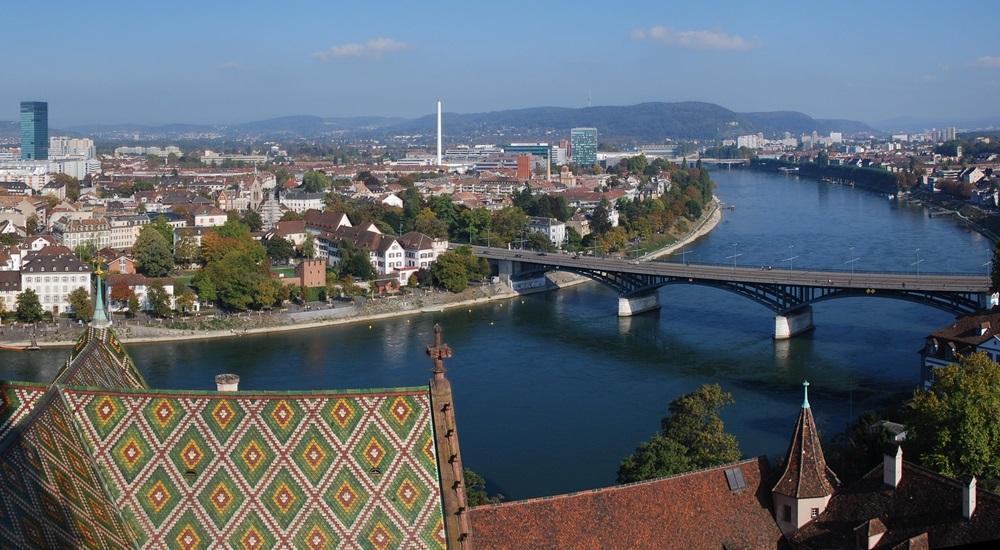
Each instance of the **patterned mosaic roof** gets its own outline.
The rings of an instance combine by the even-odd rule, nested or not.
[[[0,442],[4,439],[10,431],[17,427],[28,416],[47,389],[45,386],[19,383],[0,382]]]
[[[179,392],[147,390],[145,382],[111,329],[88,328],[50,386],[3,382],[0,393],[0,547],[73,547],[96,548],[148,547],[443,548],[446,540],[429,387],[329,392]]]
[[[281,393],[118,393],[69,389],[65,392],[84,436],[115,501],[141,546],[202,547],[409,547],[432,548],[445,546],[438,472],[431,423],[429,394],[426,387],[379,392]]]

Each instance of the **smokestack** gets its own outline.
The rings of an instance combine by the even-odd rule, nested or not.
[[[902,454],[901,447],[896,447],[896,452],[893,454],[885,454],[883,464],[883,476],[884,484],[893,488],[898,487],[902,476]]]
[[[437,103],[437,165],[440,166],[442,165],[442,102],[439,100]]]
[[[239,376],[234,374],[220,374],[215,377],[215,379],[217,386],[217,391],[238,391],[239,380],[240,380]]]

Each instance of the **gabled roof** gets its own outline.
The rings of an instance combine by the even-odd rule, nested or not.
[[[786,458],[786,466],[783,474],[774,487],[772,492],[798,499],[829,496],[840,483],[834,473],[826,464],[818,432],[812,415],[807,393],[808,382],[804,382],[804,387],[806,392]]]
[[[470,514],[475,546],[494,549],[551,548],[776,548],[782,536],[768,508],[769,495],[762,480],[768,476],[766,459],[761,457],[729,465],[643,482],[588,491],[473,508]],[[745,488],[732,490],[727,478],[727,470],[737,469],[745,482]]]

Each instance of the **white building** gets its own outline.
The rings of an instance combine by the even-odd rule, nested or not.
[[[400,242],[405,250],[405,266],[421,269],[429,268],[432,263],[437,259],[439,255],[446,251],[448,247],[448,240],[435,239],[427,235],[415,231],[407,233],[400,237]]]
[[[64,219],[53,224],[53,234],[58,238],[64,246],[72,250],[81,245],[92,244],[97,250],[111,245],[111,228],[106,219]]]
[[[78,288],[84,288],[90,295],[90,275],[91,269],[65,248],[56,247],[52,250],[46,250],[47,246],[37,252],[26,255],[23,260],[21,272],[21,291],[31,289],[37,294],[44,310],[56,315],[72,311],[68,301],[68,295]]]
[[[756,149],[763,146],[763,134],[753,134],[751,135],[746,135],[738,136],[736,141],[737,147],[741,148],[745,147],[751,149]]]
[[[49,158],[72,157],[79,157],[85,160],[96,158],[96,151],[93,140],[88,138],[74,138],[62,136],[50,137],[49,152]]]
[[[303,213],[309,210],[322,210],[324,206],[324,200],[327,194],[324,192],[316,192],[312,193],[297,189],[280,192],[279,202],[287,208],[299,213]]]
[[[530,217],[527,228],[529,231],[541,233],[556,247],[560,247],[566,242],[566,224],[554,218],[542,217]]]

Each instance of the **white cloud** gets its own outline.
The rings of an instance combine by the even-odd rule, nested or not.
[[[389,38],[381,37],[376,37],[362,43],[350,43],[334,46],[326,50],[312,54],[313,57],[322,61],[327,61],[334,58],[353,58],[366,57],[379,58],[386,54],[391,53],[409,50],[410,46],[406,43]]]
[[[1000,56],[982,56],[975,60],[974,65],[981,67],[994,68],[1000,68]]]
[[[719,30],[704,30],[678,31],[662,26],[653,26],[648,29],[637,28],[631,32],[631,37],[635,40],[643,41],[647,40],[664,44],[692,49],[732,51],[739,51],[748,50],[754,47],[752,43],[741,36],[729,34]]]

